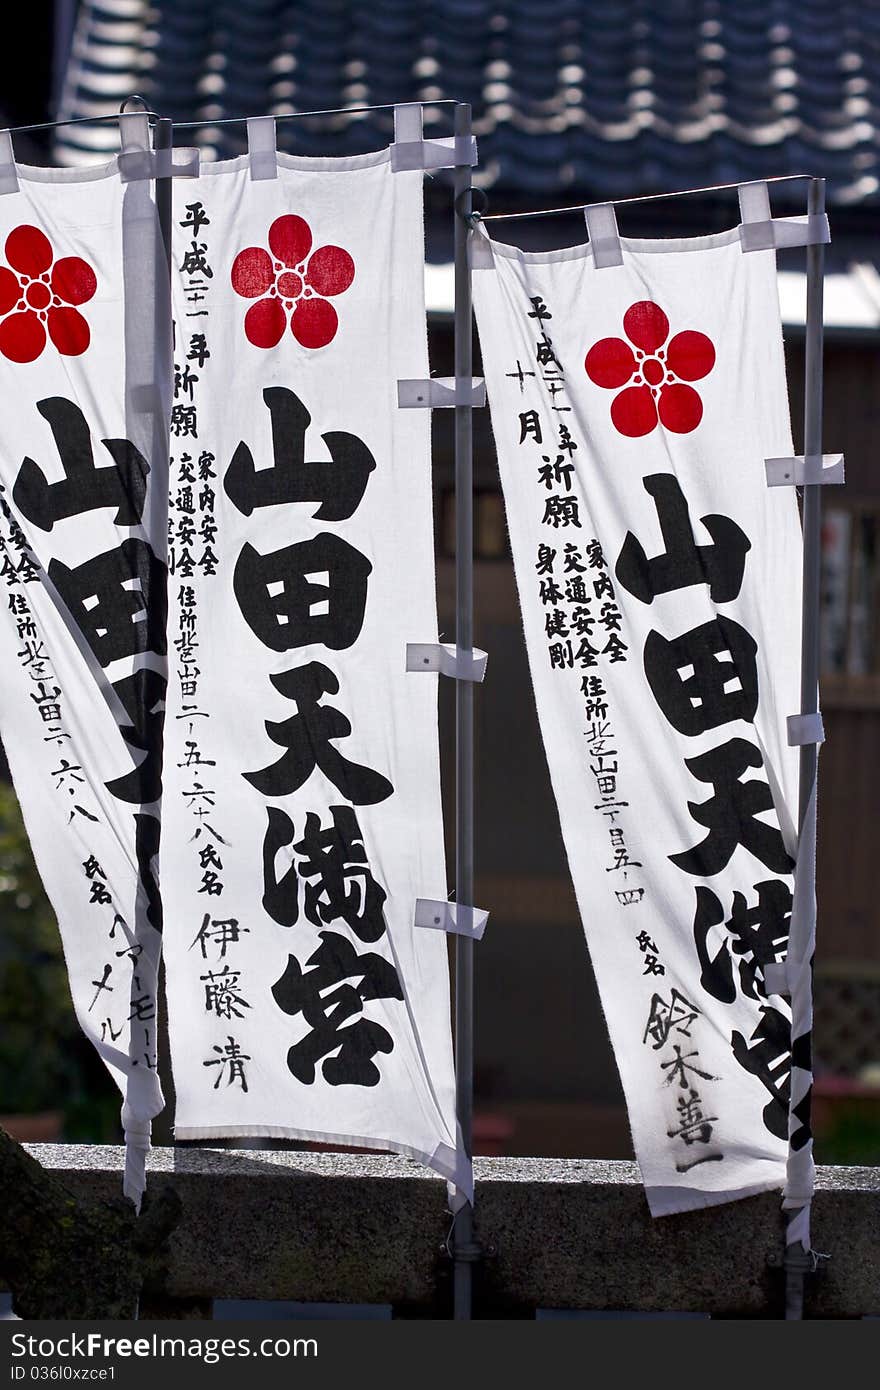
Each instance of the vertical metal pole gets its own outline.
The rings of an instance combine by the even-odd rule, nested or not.
[[[156,204],[159,223],[164,244],[168,270],[168,284],[170,296],[171,278],[172,234],[172,181],[169,171],[169,176],[156,178]],[[158,118],[154,140],[154,151],[171,150],[173,145],[173,123],[171,118]]]
[[[467,657],[473,649],[473,496],[472,407],[458,402],[455,407],[456,619],[456,646]],[[456,680],[456,901],[471,907],[474,902],[473,797],[474,763],[473,716],[474,686],[470,680]],[[455,935],[456,1104],[461,1143],[468,1157],[472,1156],[473,1075],[473,939]],[[471,168],[469,163],[454,166],[455,223],[454,238],[455,305],[454,318],[454,366],[456,383],[470,382],[472,375],[472,320],[471,273],[468,260],[466,215],[470,212]],[[469,1320],[472,1312],[473,1208],[466,1204],[456,1213],[453,1236],[454,1276],[454,1319]],[[471,107],[463,102],[455,107],[454,135],[464,138],[471,136]]]
[[[806,484],[803,490],[802,515],[803,541],[803,579],[801,651],[801,713],[818,712],[822,484]],[[823,323],[824,245],[816,244],[807,247],[804,439],[805,459],[820,457],[822,453],[823,380]],[[786,1265],[785,1320],[801,1320],[803,1316],[804,1282],[806,1269],[810,1267],[809,1252],[797,1243],[786,1245]],[[801,746],[799,768],[799,836],[803,834],[818,767],[818,744],[810,743]],[[825,180],[816,177],[809,184],[808,213],[821,216],[825,208]],[[789,1212],[789,1220],[794,1220],[799,1211]]]
[[[168,175],[155,178],[155,201],[166,266],[165,300],[160,299],[159,270],[157,265],[156,303],[154,323],[155,347],[154,362],[156,371],[173,370],[172,265],[172,180],[169,169]],[[172,1114],[176,1103],[170,1052],[168,1009],[164,954],[160,957],[158,987],[158,1019],[157,1060],[165,1103],[162,1141],[174,1145],[173,1125],[165,1118]],[[158,118],[154,135],[154,152],[171,151],[173,147],[173,121],[169,118]],[[164,719],[157,736],[164,742]],[[154,480],[160,472],[156,459]],[[164,451],[166,466],[168,449],[167,443]],[[168,420],[162,422],[167,432]],[[160,341],[161,337],[166,340],[167,346]]]

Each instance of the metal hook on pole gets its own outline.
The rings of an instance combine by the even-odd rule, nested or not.
[[[469,186],[457,195],[454,201],[455,212],[467,225],[469,229],[473,229],[482,219],[489,206],[489,200],[487,194],[482,190]],[[476,199],[478,206],[473,206]]]

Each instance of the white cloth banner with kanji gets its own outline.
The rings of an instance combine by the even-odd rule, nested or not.
[[[156,990],[162,916],[155,873],[159,834],[162,708],[165,690],[165,555],[170,324],[167,309],[167,272],[149,183],[121,183],[115,160],[87,172],[16,167],[18,189],[0,196],[0,482],[2,486],[0,529],[0,732],[39,871],[59,922],[76,1016],[122,1092],[127,1155],[124,1191],[139,1203],[152,1119],[164,1106],[157,1075]]]
[[[628,1105],[637,1156],[654,1216],[715,1203],[785,1184],[789,1121],[790,1013],[784,999],[768,994],[763,971],[785,957],[792,901],[798,752],[787,745],[785,720],[799,708],[801,542],[794,490],[766,486],[764,459],[792,455],[773,252],[744,253],[736,231],[693,241],[623,242],[623,265],[596,269],[588,247],[526,254],[476,234],[474,298],[537,708],[575,889]],[[808,1130],[794,1122],[792,1148],[808,1145]]]
[[[203,168],[199,179],[174,185],[175,356],[169,546],[169,688],[161,865],[168,936],[165,945],[178,1139],[271,1135],[390,1149],[417,1157],[469,1192],[469,1167],[458,1157],[445,936],[412,926],[416,898],[446,898],[439,781],[436,677],[406,674],[406,642],[437,640],[431,511],[430,413],[397,407],[397,379],[428,376],[423,280],[422,174],[392,172],[387,151],[346,161],[277,157],[277,177],[253,179],[248,157]]]

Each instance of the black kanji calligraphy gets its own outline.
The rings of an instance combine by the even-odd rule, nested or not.
[[[243,1092],[247,1093],[248,1089],[246,1077],[245,1062],[251,1061],[251,1056],[244,1052],[233,1036],[229,1035],[226,1044],[222,1046],[215,1044],[211,1048],[217,1055],[213,1058],[203,1061],[203,1067],[219,1066],[213,1088],[217,1091],[225,1077],[227,1087],[237,1083]]]
[[[126,439],[105,439],[101,441],[112,461],[110,465],[100,468],[95,465],[90,432],[83,412],[75,403],[62,397],[51,397],[38,402],[37,409],[50,426],[65,476],[62,480],[50,484],[40,464],[28,457],[23,460],[13,488],[13,501],[25,517],[42,530],[50,532],[57,521],[95,509],[110,506],[117,508],[115,522],[117,526],[134,526],[141,521],[150,467],[143,455]]]
[[[737,597],[742,583],[746,554],[752,545],[743,531],[730,517],[712,514],[700,519],[713,540],[711,545],[698,546],[692,532],[687,502],[677,479],[673,474],[656,474],[643,478],[643,487],[655,501],[665,552],[650,559],[642,544],[631,531],[627,533],[615,567],[616,578],[627,590],[644,603],[651,604],[656,596],[698,584],[707,584],[714,603],[730,602]]]
[[[339,693],[339,680],[329,669],[320,663],[312,662],[302,667],[270,677],[272,684],[284,697],[297,702],[297,714],[281,722],[265,721],[265,728],[272,741],[286,750],[276,763],[257,772],[242,775],[265,796],[273,798],[288,795],[302,786],[317,767],[336,787],[344,798],[356,805],[375,804],[393,794],[393,785],[381,774],[367,767],[347,760],[330,741],[350,736],[352,724],[338,709],[320,703],[323,695]]]
[[[730,917],[725,921],[725,912],[719,899],[710,889],[702,885],[696,888],[697,903],[693,927],[694,939],[701,968],[701,986],[714,997],[727,1005],[737,998],[736,969],[742,994],[751,999],[767,998],[764,969],[783,958],[787,949],[793,896],[788,885],[778,878],[756,883],[757,902],[750,907],[743,892],[734,892]],[[709,947],[710,935],[718,943],[714,955]],[[724,930],[720,937],[714,929],[723,925]]]
[[[148,544],[137,538],[127,538],[117,547],[71,568],[56,559],[50,561],[48,573],[102,667],[117,659],[150,650],[165,654],[166,567],[156,557]]]
[[[319,1061],[324,1079],[330,1085],[376,1086],[382,1077],[373,1059],[378,1053],[389,1054],[394,1046],[392,1035],[378,1023],[362,1017],[364,1004],[372,999],[404,999],[397,971],[389,961],[375,953],[358,954],[350,942],[334,932],[320,932],[321,944],[308,961],[305,972],[294,955],[289,956],[286,970],[271,991],[280,1009],[291,1016],[302,1014],[311,1031],[288,1050],[287,1064],[294,1077],[303,1084],[314,1084]]]
[[[644,667],[654,698],[670,724],[680,733],[693,736],[736,720],[753,721],[758,705],[757,643],[741,625],[720,614],[716,618],[670,641],[653,629],[648,633],[644,650]]]
[[[686,767],[697,780],[714,785],[714,795],[702,803],[688,802],[688,808],[693,819],[709,830],[709,834],[692,849],[667,856],[683,871],[701,877],[712,877],[725,867],[738,846],[742,845],[773,872],[786,873],[792,869],[793,863],[787,852],[779,829],[758,818],[760,814],[773,809],[773,799],[768,783],[757,779],[740,780],[748,768],[763,768],[761,752],[746,740],[735,738],[714,749],[685,761]]]
[[[330,456],[330,462],[309,462],[305,460],[306,434],[311,421],[310,412],[293,391],[283,387],[266,387],[261,395],[270,413],[273,447],[273,467],[257,469],[250,448],[242,441],[236,449],[223,479],[224,488],[231,501],[247,517],[255,508],[293,502],[320,502],[314,515],[318,520],[334,522],[346,519],[352,515],[362,499],[371,473],[376,466],[373,456],[363,441],[353,434],[337,431],[323,433],[321,437]]]
[[[234,566],[233,589],[243,616],[259,640],[274,651],[281,652],[312,644],[320,644],[337,651],[352,646],[361,632],[366,606],[368,578],[373,568],[369,560],[347,541],[327,531],[316,536],[263,555],[246,542]]]

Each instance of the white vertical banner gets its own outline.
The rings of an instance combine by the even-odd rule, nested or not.
[[[167,413],[170,376],[166,276],[149,182],[121,183],[116,160],[88,173],[14,167],[16,187],[0,196],[0,509],[0,654],[0,731],[37,864],[59,922],[76,1015],[122,1092],[127,1149],[125,1192],[139,1202],[151,1119],[163,1105],[156,1069],[156,986],[162,916],[155,873],[158,852],[162,711],[165,688],[165,537],[167,500]]]
[[[785,958],[792,905],[798,754],[786,742],[786,718],[799,710],[801,538],[793,488],[767,488],[764,459],[792,455],[773,251],[744,254],[737,231],[691,241],[622,241],[622,263],[597,268],[588,246],[531,254],[476,236],[474,298],[537,708],[574,884],[623,1086],[651,1211],[655,1216],[719,1202],[785,1184],[791,1059],[789,1005],[769,988],[764,972]],[[794,1116],[793,1149],[808,1145],[807,1120]]]
[[[175,353],[169,546],[169,681],[162,873],[177,1138],[274,1136],[338,1142],[409,1153],[469,1192],[470,1174],[457,1158],[446,941],[442,934],[413,928],[415,899],[446,897],[439,782],[436,677],[406,674],[406,643],[437,640],[430,482],[430,412],[398,409],[396,380],[428,375],[423,279],[422,173],[391,173],[388,151],[350,160],[298,159],[252,147],[252,156],[204,167],[198,180],[174,186]]]

